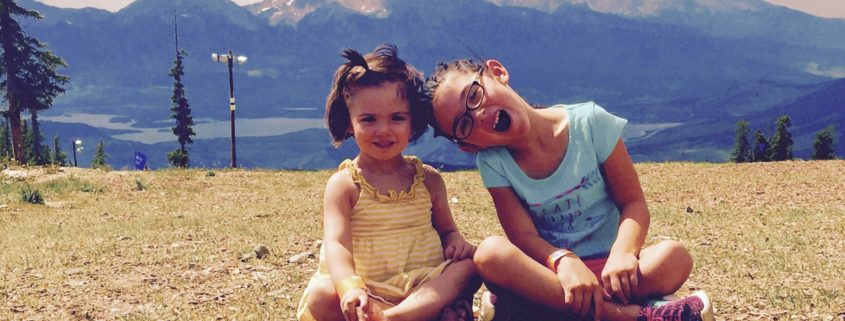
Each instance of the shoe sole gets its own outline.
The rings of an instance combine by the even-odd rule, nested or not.
[[[495,307],[491,301],[491,292],[487,291],[483,291],[481,298],[481,305],[477,321],[490,321],[494,318],[495,314]]]
[[[712,305],[708,295],[703,291],[697,291],[692,294],[698,297],[702,300],[703,304],[703,308],[700,314],[702,321],[715,321],[714,313]]]

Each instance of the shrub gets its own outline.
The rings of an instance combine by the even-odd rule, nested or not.
[[[138,191],[143,191],[147,188],[146,187],[143,182],[139,179],[135,179],[135,190]]]
[[[44,200],[39,190],[28,186],[22,187],[19,193],[22,201],[33,204],[44,204]]]

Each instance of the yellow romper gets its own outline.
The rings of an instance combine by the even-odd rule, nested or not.
[[[390,305],[396,305],[409,295],[422,283],[441,274],[450,261],[444,259],[440,237],[432,224],[432,209],[431,196],[424,183],[425,174],[421,161],[415,157],[405,156],[405,160],[415,165],[416,171],[412,185],[408,192],[389,191],[388,195],[378,193],[377,189],[370,185],[359,171],[356,162],[348,159],[339,165],[339,171],[346,170],[360,189],[359,198],[352,210],[351,223],[352,251],[356,274],[362,278],[370,291],[370,296]],[[297,318],[301,321],[309,321],[314,320],[309,311],[305,299],[313,285],[320,280],[330,279],[324,248],[321,247],[320,254],[319,267],[306,288],[297,310]]]

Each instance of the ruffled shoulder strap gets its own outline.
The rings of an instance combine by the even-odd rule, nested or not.
[[[415,165],[415,172],[414,181],[411,190],[412,191],[419,185],[423,183],[425,176],[425,172],[422,161],[418,158],[414,156],[404,156],[405,160]]]
[[[357,164],[354,160],[350,159],[345,159],[338,167],[338,171],[346,171],[351,177],[356,184],[361,184],[363,177],[358,169]]]
[[[352,160],[350,159],[346,159],[340,164],[339,165],[337,170],[339,171],[342,171],[348,168],[352,162]]]
[[[355,183],[361,187],[363,193],[369,194],[377,200],[382,202],[403,200],[406,199],[411,199],[416,195],[416,191],[422,185],[425,177],[425,172],[421,162],[418,158],[411,156],[405,156],[405,160],[413,164],[415,168],[415,172],[412,184],[408,191],[399,191],[391,190],[386,194],[379,193],[378,189],[371,185],[361,173],[355,160],[346,160],[339,165],[339,170],[346,170],[350,175]]]

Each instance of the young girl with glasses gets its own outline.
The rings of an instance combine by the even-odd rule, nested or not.
[[[457,229],[449,209],[444,181],[437,171],[414,157],[401,155],[410,141],[415,140],[427,129],[430,106],[421,91],[423,80],[420,73],[410,65],[398,58],[396,46],[382,45],[364,57],[352,49],[343,50],[342,56],[349,60],[337,69],[326,103],[326,122],[336,147],[352,136],[360,151],[355,159],[344,161],[329,179],[325,190],[323,221],[324,234],[318,270],[309,282],[297,311],[298,320],[364,321],[369,320],[431,320],[439,316],[443,320],[471,319],[470,299],[480,285],[472,259],[476,247],[466,242]]]
[[[638,177],[621,137],[626,121],[609,113],[594,103],[555,106],[535,109],[510,87],[508,70],[498,61],[459,60],[437,65],[435,72],[427,79],[426,89],[434,104],[432,125],[436,133],[477,152],[477,163],[483,182],[491,195],[506,237],[491,236],[480,244],[474,257],[479,274],[494,292],[514,294],[542,307],[532,311],[540,314],[565,315],[597,320],[713,320],[713,312],[706,294],[702,292],[658,306],[639,306],[647,300],[675,293],[687,279],[693,267],[691,255],[680,242],[668,240],[643,248],[649,224],[649,213]]]

